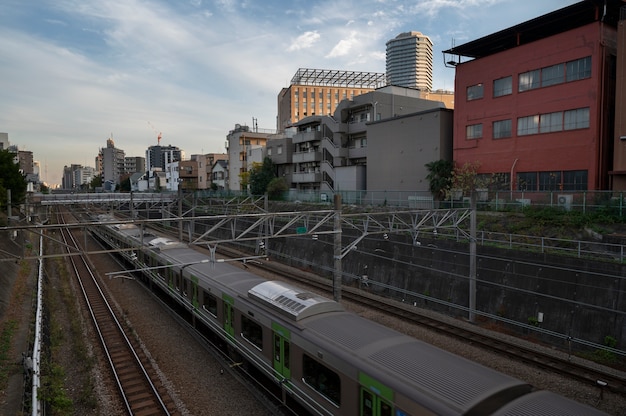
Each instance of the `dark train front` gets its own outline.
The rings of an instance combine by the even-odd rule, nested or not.
[[[210,262],[208,256],[174,240],[144,233],[131,224],[117,225],[110,224],[94,228],[94,234],[109,247],[129,249],[120,253],[134,269],[146,268],[145,278],[192,315],[192,322],[209,330],[242,362],[266,378],[287,404],[300,406],[313,415],[378,416],[433,415],[561,416],[570,415],[604,415],[597,410],[546,391],[537,391],[526,383],[447,352],[346,311],[339,303],[283,282],[269,281],[225,262]]]

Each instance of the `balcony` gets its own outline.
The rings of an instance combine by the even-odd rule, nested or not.
[[[369,121],[365,120],[353,120],[348,123],[348,133],[352,134],[366,131],[367,128],[366,123]]]
[[[353,147],[349,148],[348,155],[349,159],[363,158],[367,156],[367,147],[363,146],[365,147]]]
[[[316,183],[321,182],[322,176],[320,172],[297,172],[292,174],[292,183]]]
[[[292,143],[294,144],[307,142],[312,141],[318,141],[322,139],[322,133],[319,131],[312,131],[308,132],[300,132],[296,133],[292,139]]]
[[[314,162],[318,162],[322,160],[322,156],[321,152],[317,151],[313,151],[313,149],[308,150],[310,151],[304,152],[298,152],[292,154],[292,163]]]

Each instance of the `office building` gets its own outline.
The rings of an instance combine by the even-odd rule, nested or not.
[[[293,124],[307,117],[333,114],[340,102],[345,99],[353,99],[357,96],[385,85],[385,74],[380,73],[330,70],[300,68],[293,77],[289,87],[282,89],[278,97],[278,108],[277,129],[280,133]]]
[[[624,37],[619,16],[623,1],[588,0],[580,2],[445,51],[445,61],[456,66],[454,129],[454,160],[459,165],[480,161],[479,173],[499,179],[491,185],[497,189],[516,191],[554,191],[556,195],[570,191],[603,190],[619,184],[621,190],[626,188],[626,146],[619,136],[626,135],[626,123],[619,123],[625,104],[621,91],[626,70],[620,58],[625,52],[618,47],[618,27]],[[616,89],[616,80],[623,82]]]

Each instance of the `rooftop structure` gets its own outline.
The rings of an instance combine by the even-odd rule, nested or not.
[[[385,74],[383,73],[365,72],[349,71],[314,69],[300,68],[292,78],[291,85],[330,86],[342,87],[365,88],[374,89],[386,85]]]

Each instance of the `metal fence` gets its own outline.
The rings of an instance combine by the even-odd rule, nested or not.
[[[526,208],[533,207],[544,208],[549,207],[566,211],[575,211],[586,213],[597,211],[603,211],[609,214],[621,217],[626,216],[626,192],[605,191],[553,192],[503,191],[477,190],[477,210],[494,211],[521,211]],[[470,199],[468,194],[453,193],[450,198],[441,201],[435,200],[429,191],[303,191],[291,190],[284,193],[282,200],[289,202],[299,202],[331,204],[335,194],[341,195],[343,204],[376,207],[393,207],[413,209],[460,208],[469,207]],[[246,192],[234,191],[204,191],[201,196],[230,197],[244,197],[248,196]]]

